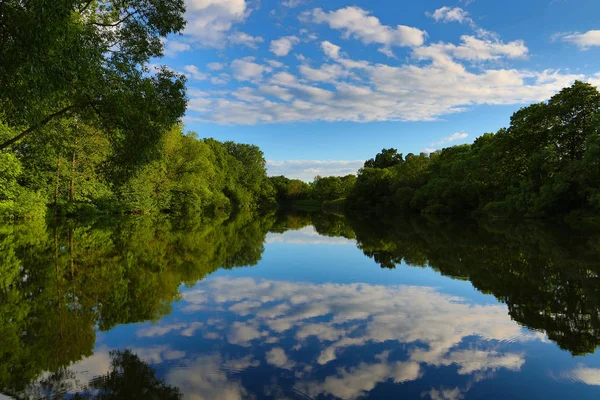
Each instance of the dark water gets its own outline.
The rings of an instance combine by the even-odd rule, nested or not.
[[[47,225],[42,222],[0,225],[0,391],[10,398],[145,399],[397,399],[600,399],[600,357],[595,353],[600,341],[600,234],[532,224],[517,226],[483,226],[464,221],[346,219],[333,214],[252,216],[243,214],[229,220],[174,221],[160,215]]]

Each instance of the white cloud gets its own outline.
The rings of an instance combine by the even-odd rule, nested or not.
[[[468,138],[469,135],[466,133],[463,132],[459,133],[455,133],[452,135],[448,137],[444,137],[440,142],[440,144],[445,144],[451,142]]]
[[[446,23],[451,22],[467,23],[473,25],[475,25],[473,21],[469,16],[468,12],[459,7],[451,7],[445,6],[435,10],[433,13],[425,13],[432,18],[437,22],[442,22]]]
[[[378,51],[379,52],[391,58],[397,58],[394,53],[390,48],[386,47],[381,47],[383,48],[379,48]]]
[[[177,56],[177,54],[190,50],[191,46],[189,44],[178,41],[168,40],[163,40],[164,49],[163,51],[165,56],[172,58]]]
[[[289,68],[279,61],[269,60],[259,63],[253,57],[236,60],[231,63],[231,77],[242,83],[236,88],[229,91],[214,91],[198,100],[191,93],[190,112],[187,117],[194,120],[227,125],[245,125],[324,121],[372,122],[377,121],[432,121],[449,114],[463,112],[479,105],[519,105],[546,100],[576,79],[596,82],[599,77],[554,70],[515,69],[507,65],[508,61],[527,58],[529,51],[522,39],[504,43],[498,36],[475,27],[474,35],[463,35],[458,43],[441,42],[414,47],[410,50],[410,57],[390,63],[353,59],[336,44],[325,40],[319,44],[324,55],[321,63],[305,60],[296,68]],[[392,56],[391,48],[401,42],[399,30],[381,24],[377,18],[356,7],[349,7],[327,13],[320,9],[309,11],[303,18],[325,22],[349,36],[356,37],[366,43],[378,43],[382,52]],[[288,55],[298,39],[295,35],[278,39],[271,43],[272,50],[279,56]],[[207,77],[214,84],[228,83],[227,75]]]
[[[267,234],[265,243],[282,243],[308,245],[319,245],[323,244],[328,245],[347,245],[356,246],[356,241],[340,237],[329,237],[320,235],[312,225],[301,229],[287,231],[282,234],[272,233]]]
[[[441,293],[432,288],[403,286],[387,286],[364,284],[318,284],[239,278],[213,278],[203,282],[183,296],[183,303],[209,302],[211,309],[225,309],[243,319],[219,328],[227,331],[225,336],[229,342],[243,346],[264,346],[278,341],[283,344],[293,338],[297,345],[290,349],[279,346],[268,348],[264,359],[271,365],[293,371],[298,380],[294,389],[312,398],[327,394],[344,399],[354,399],[365,395],[381,382],[392,380],[397,383],[419,379],[425,370],[423,366],[456,366],[456,374],[473,376],[479,380],[500,369],[519,371],[525,362],[524,354],[503,352],[498,344],[505,342],[545,340],[542,334],[524,329],[510,319],[506,306],[497,304],[471,305],[461,298]],[[362,361],[353,367],[337,366],[334,373],[324,378],[314,379],[308,376],[315,363],[323,365],[338,359],[342,352],[376,343],[401,342],[408,355],[404,361],[389,361],[389,351],[377,355],[374,361]],[[311,361],[305,362],[294,359],[294,352],[316,340],[320,344]],[[430,397],[450,396],[452,391],[431,391]],[[206,382],[207,376],[202,376],[203,371],[193,371],[197,382]],[[588,382],[594,382],[593,375],[586,371],[576,375],[588,377]],[[207,361],[215,372],[221,370],[216,361]],[[465,348],[462,344],[468,337],[471,345]],[[218,381],[227,385],[221,376]]]
[[[276,176],[283,175],[292,178],[307,181],[312,181],[315,176],[343,176],[351,174],[356,174],[359,168],[363,168],[364,160],[289,160],[281,161],[267,160],[267,171],[270,176]]]
[[[600,88],[600,73],[597,73],[591,77],[586,81],[591,84],[593,84],[592,85]]]
[[[188,324],[186,328],[185,329],[181,331],[181,336],[190,337],[194,336],[195,332],[199,330],[203,327],[203,323],[201,322],[193,322],[189,324]]]
[[[425,399],[428,395],[431,400],[462,400],[464,397],[464,391],[457,387],[450,389],[436,389],[434,388],[427,392],[422,393],[421,397]]]
[[[292,8],[298,7],[306,2],[306,0],[286,0],[281,2],[281,5],[285,7]]]
[[[264,87],[260,87],[258,90],[267,94],[273,94],[272,89],[276,88],[274,93],[278,97],[287,101],[295,99],[297,99],[291,103],[296,110],[302,110],[305,112],[311,108],[313,104],[317,104],[332,101],[334,93],[328,90],[319,87],[307,85],[303,83],[295,76],[287,72],[280,72],[273,75],[268,81],[270,86]],[[268,100],[261,104],[267,105],[272,103]],[[254,108],[255,104],[249,106]]]
[[[524,355],[515,353],[503,354],[495,351],[467,350],[458,350],[443,355],[439,354],[438,349],[430,350],[417,349],[412,352],[410,358],[414,361],[433,365],[437,367],[455,365],[459,367],[457,371],[459,375],[469,375],[477,372],[494,371],[502,368],[513,371],[519,371],[522,366],[525,362]]]
[[[459,132],[446,137],[444,137],[437,142],[430,144],[437,147],[433,147],[425,148],[423,151],[427,153],[432,153],[436,151],[441,147],[449,144],[453,142],[460,141],[466,139],[469,135],[464,132]]]
[[[362,397],[375,387],[378,383],[387,381],[391,379],[395,383],[400,383],[412,381],[419,379],[422,373],[419,364],[414,362],[390,362],[384,359],[380,362],[374,364],[362,363],[355,367],[348,369],[338,369],[336,375],[327,377],[323,383],[316,382],[299,383],[295,385],[295,389],[302,393],[306,393],[310,398],[315,398],[322,394],[330,394],[336,398],[345,399],[356,399]]]
[[[143,328],[137,330],[136,335],[139,337],[150,337],[163,336],[173,331],[180,330],[186,327],[188,325],[181,323],[183,324],[161,325],[153,325]]]
[[[589,368],[584,366],[580,366],[564,374],[563,373],[563,377],[592,386],[600,386],[600,368]]]
[[[453,62],[448,58],[451,57],[462,60],[475,61],[482,61],[497,60],[503,58],[515,59],[526,58],[528,54],[528,49],[522,40],[518,40],[507,43],[498,40],[482,39],[467,35],[462,35],[460,45],[440,43],[414,49],[413,56],[418,59],[430,59],[439,62]]]
[[[235,372],[236,373],[240,373],[247,369],[251,367],[257,367],[261,364],[259,361],[254,359],[254,356],[250,354],[241,358],[224,360],[223,365],[223,369],[229,371]]]
[[[231,34],[228,38],[230,43],[244,45],[254,49],[258,48],[258,44],[263,43],[264,39],[260,36],[255,37],[243,32],[238,32]]]
[[[223,69],[226,65],[221,63],[215,62],[207,64],[207,68],[212,71],[219,71]]]
[[[177,360],[185,358],[186,353],[182,351],[172,349],[169,345],[162,345],[160,346],[156,346],[145,348],[138,348],[134,347],[129,349],[134,353],[141,359],[150,364],[159,364],[165,361]]]
[[[461,133],[455,133],[449,136],[445,137],[444,137],[438,142],[434,144],[440,145],[443,145],[468,138],[468,134],[464,132],[459,132]]]
[[[230,77],[228,74],[222,73],[223,74],[219,74],[219,76],[212,76],[210,79],[211,83],[215,85],[221,85],[229,83]]]
[[[327,23],[332,29],[341,30],[345,38],[356,38],[366,44],[380,44],[387,48],[394,46],[406,46],[411,47],[420,46],[424,43],[427,33],[419,29],[412,27],[398,24],[395,28],[381,24],[378,18],[369,14],[370,12],[355,6],[350,6],[334,11],[326,12],[319,8],[301,14],[301,19],[311,21],[317,23]]]
[[[283,63],[275,60],[269,59],[265,61],[273,68],[278,69],[284,68],[287,66]]]
[[[294,336],[300,342],[309,337],[313,337],[326,344],[320,357],[324,363],[336,357],[336,353],[347,347],[394,340],[404,343],[426,343],[428,348],[417,347],[412,353],[411,360],[438,365],[454,364],[459,366],[462,374],[495,369],[498,365],[513,369],[519,368],[520,362],[514,357],[496,350],[486,351],[480,347],[477,351],[456,349],[465,337],[477,336],[486,341],[523,341],[541,339],[541,334],[528,331],[512,321],[504,305],[468,305],[463,299],[446,295],[429,288],[405,286],[384,286],[364,284],[317,284],[259,280],[248,278],[231,279],[213,278],[203,283],[196,289],[184,293],[183,302],[193,304],[199,301],[201,305],[207,301],[225,305],[230,312],[238,313],[245,318],[244,322],[235,322],[229,326],[228,340],[245,345],[254,340],[267,338],[269,329],[282,335],[286,332],[293,332],[292,328],[300,328]]]
[[[239,363],[237,360],[224,360],[220,354],[209,355],[201,356],[194,360],[185,362],[185,368],[172,369],[167,375],[165,379],[167,383],[180,389],[186,399],[198,400],[205,399],[240,400],[247,398],[247,391],[238,380],[233,380],[228,377],[226,373],[222,370],[223,366],[229,365],[232,369],[237,368],[239,373],[246,368],[257,365],[243,358]]]
[[[349,71],[348,71],[339,64],[323,64],[319,69],[312,68],[306,65],[302,65],[299,67],[299,71],[302,76],[310,81],[331,82],[338,79],[347,77],[349,75]]]
[[[239,59],[232,61],[230,67],[234,78],[239,81],[250,81],[261,80],[264,73],[271,72],[271,68],[267,66],[255,63],[253,58],[251,57],[244,59]]]
[[[274,54],[279,57],[287,56],[291,50],[293,46],[299,43],[299,39],[294,36],[288,36],[275,40],[271,41],[270,46],[270,51]]]
[[[226,46],[227,40],[227,34],[232,29],[233,25],[244,21],[250,12],[246,0],[185,0],[186,10],[185,16],[187,23],[184,34],[194,42],[204,46],[221,48]]]
[[[321,44],[322,49],[325,54],[329,57],[333,59],[338,59],[340,56],[340,51],[341,47],[334,44],[328,41],[323,41]]]
[[[459,45],[441,43],[413,49],[413,59],[417,62],[392,65],[349,59],[337,45],[327,41],[321,42],[321,47],[328,60],[319,66],[300,65],[296,76],[293,71],[279,72],[266,81],[262,79],[265,72],[272,72],[269,65],[260,65],[248,59],[232,62],[232,73],[237,80],[254,83],[256,87],[246,86],[249,93],[267,98],[256,103],[240,102],[228,92],[213,95],[213,108],[197,118],[220,124],[243,124],[331,121],[370,122],[375,121],[423,121],[434,120],[444,115],[465,111],[473,106],[483,104],[491,105],[526,104],[545,100],[577,79],[586,80],[585,75],[548,70],[542,71],[481,67],[471,71],[459,61],[477,62],[526,57],[527,49],[521,41],[505,43],[499,41],[465,36]]]
[[[253,326],[242,322],[234,322],[230,327],[227,336],[229,343],[235,344],[246,347],[249,346],[251,341],[267,335],[264,333],[262,333]],[[234,309],[233,311],[238,311]]]
[[[87,357],[72,365],[68,368],[71,376],[63,382],[62,381],[63,388],[70,388],[71,391],[75,392],[85,387],[95,378],[105,375],[110,371],[112,360],[110,356],[110,351],[105,345],[95,349],[93,356]],[[42,398],[47,396],[47,393],[38,396],[30,397],[24,397],[27,398]],[[40,380],[47,378],[50,374],[45,372],[40,378]],[[65,376],[69,376],[67,373]]]
[[[290,360],[287,356],[284,349],[280,348],[281,347],[277,347],[270,350],[266,353],[266,359],[267,363],[283,369],[293,369],[295,365],[296,365],[294,361]]]
[[[233,96],[243,101],[250,103],[251,103],[263,101],[266,99],[262,96],[258,96],[254,94],[254,91],[248,88],[241,88],[233,92]]]
[[[563,41],[574,44],[583,50],[588,49],[595,46],[600,46],[600,30],[591,30],[584,33],[579,33],[561,34],[557,35],[562,38]]]
[[[185,75],[190,79],[197,80],[204,80],[208,79],[208,75],[204,73],[203,73],[194,65],[187,65],[183,67]]]
[[[435,120],[440,116],[464,111],[472,105],[524,104],[546,100],[562,88],[568,86],[576,79],[584,80],[584,75],[562,74],[556,71],[546,71],[538,72],[501,69],[497,70],[492,69],[479,73],[469,72],[462,66],[447,58],[441,58],[426,66],[407,65],[401,66],[375,65],[340,58],[339,63],[350,68],[362,68],[362,80],[359,85],[346,83],[336,83],[333,90],[301,83],[297,77],[289,73],[284,74],[286,82],[277,81],[274,76],[269,85],[262,85],[256,88],[248,87],[259,95],[268,93],[277,94],[276,99],[252,104],[237,102],[226,96],[216,96],[213,107],[206,115],[207,120],[220,124],[244,124],[325,121],[345,121],[360,122],[383,121],[420,121]],[[267,68],[258,64],[239,61],[231,64],[236,80],[258,82]]]
[[[396,285],[313,283],[223,277],[206,279],[182,294],[182,307],[208,306],[215,316],[194,322],[145,325],[137,332],[139,336],[152,337],[174,333],[226,341],[242,347],[232,353],[241,353],[236,359],[221,353],[204,354],[186,358],[187,353],[166,345],[130,349],[149,365],[177,360],[177,367],[166,371],[165,383],[179,388],[187,399],[215,398],[237,400],[253,396],[241,383],[240,373],[261,365],[254,355],[256,348],[265,349],[265,363],[290,371],[296,380],[293,390],[308,397],[330,396],[345,399],[356,399],[366,395],[382,382],[404,383],[420,379],[427,370],[426,366],[443,367],[452,366],[458,375],[469,376],[471,382],[479,381],[500,370],[519,371],[525,362],[525,355],[518,352],[504,352],[502,344],[545,339],[540,333],[529,331],[512,321],[504,304],[470,304],[466,299],[442,293],[433,288]],[[84,385],[91,379],[110,371],[109,348],[99,347],[94,355],[70,366],[76,380],[72,386]],[[591,385],[600,385],[600,370],[580,366],[561,376]],[[457,400],[471,387],[470,382],[465,389],[433,389],[423,394],[433,399]],[[405,359],[398,361],[390,357],[390,350],[372,356],[369,345],[377,343],[395,344],[394,349],[401,345]],[[367,358],[348,364],[339,355],[346,350]],[[323,369],[314,363],[327,364],[334,360],[338,362]],[[297,343],[292,347],[285,347],[283,343]]]
[[[179,335],[188,337],[193,336],[196,331],[203,327],[203,322],[193,322],[191,323],[168,324],[166,325],[156,325],[154,324],[137,330],[136,335],[139,337],[157,337],[166,335],[176,331]]]
[[[213,103],[211,99],[204,98],[200,97],[193,97],[188,103],[188,109],[192,111],[201,112],[208,112],[211,110]]]

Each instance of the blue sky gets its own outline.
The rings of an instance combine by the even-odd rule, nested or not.
[[[264,151],[270,173],[310,180],[313,176],[353,173],[367,160],[383,148],[394,147],[403,153],[429,151],[450,145],[470,142],[483,133],[492,132],[508,124],[511,114],[523,105],[545,100],[577,79],[600,85],[600,66],[595,62],[600,55],[600,2],[596,0],[462,0],[456,1],[344,0],[186,0],[188,25],[182,35],[170,37],[165,41],[165,58],[157,61],[188,76],[189,109],[184,120],[186,129],[196,131],[200,136],[256,144]]]

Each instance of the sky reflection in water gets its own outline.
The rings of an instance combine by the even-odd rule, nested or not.
[[[157,370],[157,376],[181,391],[188,399],[299,398],[424,398],[428,399],[499,398],[596,398],[600,393],[600,360],[598,356],[574,357],[561,350],[542,333],[530,330],[511,320],[506,306],[497,302],[494,297],[477,293],[469,282],[454,281],[431,270],[404,266],[394,271],[380,269],[357,248],[355,239],[321,236],[310,226],[299,230],[268,234],[262,261],[252,268],[218,272],[190,288],[182,288],[182,299],[173,305],[173,312],[158,322],[122,325],[98,336],[94,355],[71,367],[80,386],[95,376],[105,374],[110,368],[109,350],[128,348]]]

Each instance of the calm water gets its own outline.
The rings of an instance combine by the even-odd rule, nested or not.
[[[240,215],[230,220],[172,221],[162,216],[134,217],[50,226],[40,223],[0,225],[0,392],[15,398],[142,399],[396,399],[595,399],[600,398],[600,356],[594,353],[600,342],[600,234],[534,225],[512,226],[482,226],[462,221],[346,219],[335,215]]]

